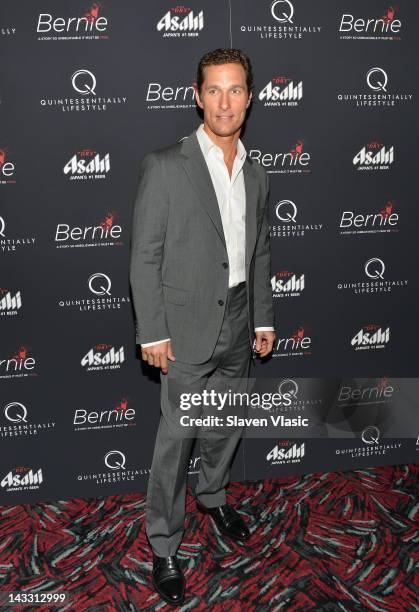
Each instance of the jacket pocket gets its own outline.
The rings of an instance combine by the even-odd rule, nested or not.
[[[183,305],[187,302],[188,292],[182,289],[168,286],[163,284],[163,293],[166,300],[171,303],[178,305]]]

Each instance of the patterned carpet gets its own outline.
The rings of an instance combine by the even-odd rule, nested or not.
[[[178,555],[186,574],[188,594],[185,604],[179,610],[210,610],[214,612],[271,611],[362,612],[366,610],[383,611],[419,611],[419,583],[414,573],[419,561],[417,519],[418,506],[417,481],[419,465],[412,464],[323,474],[313,474],[229,485],[228,499],[248,520],[252,535],[245,548],[222,540],[209,517],[197,514],[188,489],[186,532]],[[161,601],[150,586],[149,548],[144,533],[144,494],[127,494],[101,498],[1,507],[0,571],[2,590],[64,590],[70,592],[71,604],[54,609],[77,611],[124,611],[173,609]],[[45,606],[20,606],[1,610],[47,610]]]

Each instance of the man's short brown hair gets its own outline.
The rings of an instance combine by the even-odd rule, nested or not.
[[[224,48],[218,48],[203,55],[203,56],[199,62],[197,72],[197,88],[200,93],[204,79],[203,68],[210,65],[220,65],[228,63],[239,63],[243,66],[246,76],[246,82],[249,95],[253,88],[253,75],[250,60],[247,55],[243,53],[240,49]]]

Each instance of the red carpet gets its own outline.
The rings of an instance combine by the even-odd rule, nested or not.
[[[244,611],[325,611],[329,612],[400,611],[418,611],[418,580],[413,571],[419,560],[417,520],[418,504],[417,486],[418,464],[325,473],[229,485],[228,499],[248,520],[252,535],[245,548],[220,538],[210,518],[196,513],[192,498],[188,495],[185,537],[178,554],[187,579],[187,600],[179,610]],[[77,611],[123,611],[171,609],[159,599],[150,586],[150,554],[144,531],[144,494],[130,494],[100,498],[1,507],[0,571],[2,590],[68,591],[72,602],[54,609]],[[20,606],[1,610],[47,610],[45,606]]]

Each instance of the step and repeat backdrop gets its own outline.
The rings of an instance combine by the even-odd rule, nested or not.
[[[259,392],[289,394],[288,406],[266,408],[266,415],[281,417],[282,427],[270,439],[257,434],[242,440],[232,467],[232,480],[278,477],[288,474],[402,463],[416,460],[418,397],[418,191],[416,149],[418,138],[418,3],[399,0],[396,5],[384,0],[292,0],[192,0],[181,6],[165,0],[2,1],[0,11],[0,440],[1,447],[0,504],[10,504],[146,490],[159,414],[159,377],[142,363],[135,342],[135,323],[129,279],[131,221],[140,161],[145,153],[187,137],[200,123],[192,88],[199,59],[206,51],[219,47],[238,47],[250,55],[255,75],[254,97],[243,138],[249,156],[264,167],[270,178],[270,219],[273,291],[278,336],[272,356],[264,364],[255,359],[251,370]],[[188,470],[192,484],[201,464],[197,440]],[[310,415],[310,428],[297,425]]]

